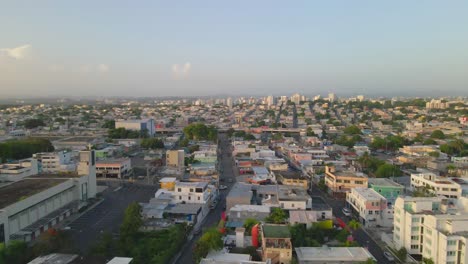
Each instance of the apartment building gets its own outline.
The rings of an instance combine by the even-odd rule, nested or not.
[[[395,206],[394,229],[394,242],[397,248],[405,247],[410,254],[415,254],[420,255],[424,258],[432,259],[436,263],[444,263],[455,264],[468,263],[468,258],[466,246],[468,242],[468,199],[464,197],[458,199],[454,199],[438,197],[398,197]]]
[[[275,174],[277,182],[279,182],[284,185],[297,187],[305,189],[308,189],[309,185],[309,178],[303,176],[301,172],[287,171],[282,171],[275,173]]]
[[[417,173],[411,173],[411,187],[414,189],[418,189],[422,188],[428,192],[432,193],[436,195],[442,195],[448,198],[460,198],[462,195],[462,186],[458,183],[454,181],[449,178],[443,177],[438,176],[430,172],[421,172]]]
[[[292,186],[278,185],[277,192],[277,196],[280,207],[286,210],[302,210],[311,209],[312,205],[312,199],[305,189]]]
[[[292,248],[291,235],[289,229],[287,225],[282,225],[264,224],[261,228],[262,255],[263,261],[270,259],[272,264],[287,264],[291,263],[292,257]]]
[[[168,150],[166,153],[166,166],[168,166],[180,168],[184,167],[185,164],[184,163],[185,154],[184,150]]]
[[[72,160],[73,156],[73,152],[69,151],[61,151],[57,152],[46,152],[33,154],[33,158],[38,160],[40,167],[40,171],[45,173],[60,172],[72,171],[76,170],[76,164]]]
[[[386,198],[388,202],[390,202],[394,203],[395,199],[400,195],[404,194],[404,186],[386,178],[369,178],[368,180],[369,188],[371,188]]]
[[[359,216],[359,219],[362,225],[366,227],[371,227],[380,226],[389,227],[393,225],[393,209],[391,205],[389,205],[386,198],[371,188],[366,188],[359,187],[351,189],[346,195],[346,200],[347,204],[352,210],[355,214]]]
[[[349,192],[352,188],[361,187],[368,187],[368,179],[365,174],[352,171],[348,170],[343,170],[339,171],[334,167],[329,166],[325,166],[325,183],[328,188],[329,192],[335,196],[341,197],[345,198],[347,192]]]
[[[42,233],[53,227],[60,222],[83,206],[87,204],[88,199],[96,196],[96,183],[95,170],[94,151],[84,151],[80,153],[80,160],[77,173],[55,174],[40,174],[26,177],[18,181],[0,186],[0,243],[16,240],[30,241],[34,240]]]
[[[96,177],[111,178],[116,178],[121,179],[126,177],[130,175],[131,169],[131,160],[128,158],[124,158],[120,159],[104,160],[96,162]]]
[[[176,203],[183,203],[181,202],[190,203],[201,203],[203,204],[208,202],[210,198],[210,192],[208,188],[208,182],[176,182],[174,187],[173,198]]]

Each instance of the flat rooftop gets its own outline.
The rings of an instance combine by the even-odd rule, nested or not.
[[[0,188],[0,208],[4,208],[21,200],[41,192],[61,183],[65,182],[68,179],[56,179],[58,178],[50,179],[35,179],[27,178],[17,182],[4,186]]]
[[[30,176],[26,178],[37,179],[60,179],[77,178],[81,177],[84,175],[80,175],[76,172],[71,172],[67,173],[43,173]]]
[[[347,263],[354,261],[365,261],[370,258],[375,259],[365,248],[359,247],[328,247],[324,246],[322,247],[296,247],[295,250],[299,261],[314,261],[326,263],[329,262],[334,262],[332,263],[343,261]]]
[[[290,238],[291,236],[289,229],[287,225],[278,225],[268,224],[264,224],[262,227],[263,233],[265,237],[270,238]]]
[[[369,178],[368,181],[369,185],[373,185],[387,187],[398,187],[403,188],[403,186],[389,179],[385,178]]]
[[[381,200],[386,198],[374,190],[370,188],[357,187],[352,189],[367,200]]]
[[[176,187],[187,187],[200,188],[204,188],[209,184],[206,182],[176,182],[175,188]]]

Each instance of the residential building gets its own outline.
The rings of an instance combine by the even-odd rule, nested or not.
[[[87,204],[88,199],[96,196],[96,185],[94,151],[83,151],[79,153],[80,157],[80,162],[78,168],[78,173],[54,174],[45,174],[29,176],[19,181],[4,185],[0,187],[0,243],[7,242],[10,240],[19,240],[30,241],[35,239],[42,233],[53,227],[58,223],[62,221],[83,206]]]
[[[76,164],[72,160],[73,156],[73,152],[67,151],[60,151],[58,152],[46,152],[33,154],[33,158],[38,160],[40,167],[40,171],[48,173],[54,172],[58,172],[75,171],[76,169]]]
[[[458,183],[446,177],[441,177],[434,174],[430,172],[421,172],[417,173],[411,173],[411,187],[414,189],[418,189],[420,188],[425,190],[436,195],[442,195],[448,198],[458,198],[462,196],[462,186]]]
[[[135,120],[117,120],[115,123],[115,127],[118,128],[124,128],[127,130],[132,130],[141,132],[146,131],[147,131],[150,136],[153,136],[155,133],[155,123],[153,119],[139,119]]]
[[[271,259],[271,264],[287,264],[291,263],[292,257],[292,248],[291,235],[289,229],[287,225],[283,225],[263,224],[261,228],[262,256],[263,260]]]
[[[291,186],[282,185],[278,185],[277,192],[278,201],[280,205],[280,207],[286,210],[304,210],[312,208],[312,199],[305,189]]]
[[[303,176],[301,172],[287,171],[280,171],[276,173],[275,174],[276,178],[277,182],[278,182],[284,185],[297,187],[305,189],[309,189],[309,178]]]
[[[397,248],[405,247],[410,254],[422,255],[423,258],[431,259],[436,263],[468,263],[468,254],[466,246],[468,242],[468,199],[464,197],[454,199],[439,197],[400,197],[396,199],[395,207],[394,230],[393,240]]]
[[[160,185],[160,189],[165,189],[171,191],[173,191],[175,187],[177,180],[175,177],[164,177],[159,180]]]
[[[271,260],[268,259],[264,261],[252,261],[251,258],[250,254],[229,253],[225,252],[210,252],[207,256],[200,261],[200,264],[272,264]]]
[[[177,203],[183,203],[181,202],[190,203],[200,203],[204,204],[208,202],[211,196],[210,192],[208,188],[208,182],[179,182],[179,181],[175,183],[174,191],[173,196],[174,194],[174,201]]]
[[[352,188],[361,187],[368,187],[368,178],[362,173],[346,170],[337,171],[336,167],[325,166],[325,184],[327,185],[329,192],[335,196],[341,197],[345,198],[347,192],[349,192]]]
[[[394,200],[400,195],[404,194],[404,186],[393,181],[387,178],[369,178],[368,181],[369,188],[370,188],[377,192],[386,198],[388,202],[392,202],[392,204],[394,204]]]
[[[444,102],[441,100],[432,99],[431,101],[426,103],[426,108],[429,109],[445,109],[450,107],[450,104],[448,102]]]
[[[304,224],[307,228],[311,228],[314,222],[315,223],[321,221],[329,220],[333,218],[331,209],[327,210],[315,210],[311,209],[313,210],[290,210],[289,213],[289,222],[291,225],[300,224]]]
[[[116,178],[120,179],[128,177],[131,171],[131,159],[127,158],[123,158],[119,159],[115,159],[98,161],[96,163],[96,177],[111,178]]]
[[[184,167],[184,162],[185,154],[184,150],[168,150],[166,153],[166,166],[170,166],[180,168]]]
[[[265,205],[253,205],[237,204],[229,209],[228,214],[228,221],[227,225],[230,227],[242,227],[246,219],[251,218],[255,219],[259,221],[263,221],[267,217],[269,216],[272,207]]]
[[[323,246],[321,247],[299,247],[295,248],[297,259],[299,264],[352,264],[365,263],[369,259],[375,259],[372,255],[366,248],[360,247],[333,247]]]
[[[355,214],[359,216],[359,220],[363,226],[368,227],[373,227],[377,226],[390,227],[393,225],[393,207],[387,203],[387,199],[374,190],[370,188],[357,187],[352,189],[346,195],[346,200],[347,204],[352,210]]]

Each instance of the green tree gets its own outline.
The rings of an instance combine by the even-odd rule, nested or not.
[[[102,128],[113,129],[115,129],[115,120],[106,120],[102,126]]]
[[[397,258],[402,262],[405,263],[406,261],[408,252],[407,251],[405,247],[401,247],[396,253]]]
[[[402,172],[401,171],[397,166],[386,163],[381,165],[377,168],[377,169],[375,173],[376,176],[380,178],[386,178],[394,176],[400,176]]]
[[[23,139],[6,141],[0,144],[0,161],[15,160],[29,158],[35,153],[42,152],[47,152],[54,151],[54,148],[52,144],[48,139],[32,138],[26,138],[28,139]]]
[[[148,149],[163,149],[164,147],[164,142],[161,140],[157,138],[146,138],[141,141],[141,147]]]
[[[430,138],[431,139],[427,139],[423,141],[423,145],[437,145],[437,142],[435,140]]]
[[[287,218],[287,213],[281,208],[272,208],[269,216],[265,218],[265,221],[269,223],[280,224],[285,223],[285,222]]]
[[[246,230],[246,232],[249,236],[251,234],[251,230],[253,226],[259,223],[258,220],[257,220],[253,218],[247,218],[244,222],[243,226]]]
[[[440,139],[445,139],[445,134],[440,130],[434,130],[431,134],[430,138],[431,136],[431,138]]]
[[[359,229],[361,225],[360,224],[359,222],[353,219],[352,220],[348,222],[348,226],[353,230],[355,230]]]
[[[28,119],[24,121],[24,127],[27,129],[31,129],[43,126],[46,126],[45,122],[41,119]]]
[[[206,231],[205,232],[195,244],[195,246],[193,250],[195,262],[199,263],[201,259],[201,258],[205,258],[209,251],[214,250],[218,250],[222,248],[223,246],[222,234],[215,228],[211,228]]]
[[[255,140],[256,139],[254,135],[249,133],[247,133],[244,137],[245,140]]]
[[[126,209],[124,213],[124,218],[122,223],[120,227],[120,246],[123,253],[129,254],[129,250],[134,243],[136,242],[137,238],[137,233],[143,222],[140,211],[141,211],[141,206],[136,202],[132,202]]]
[[[96,244],[91,248],[91,255],[96,256],[102,256],[108,258],[114,256],[116,253],[116,245],[111,233],[106,231],[106,232],[102,233],[100,238]]]
[[[345,134],[352,135],[358,135],[363,133],[361,131],[360,128],[355,125],[352,125],[347,127],[343,130]]]
[[[423,264],[435,264],[435,262],[430,258],[423,258],[422,261]]]

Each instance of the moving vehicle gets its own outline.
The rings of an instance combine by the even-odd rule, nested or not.
[[[351,217],[351,210],[347,208],[343,208],[342,211],[344,215],[349,217],[350,215]]]
[[[393,256],[390,252],[387,251],[386,250],[383,254],[385,258],[389,261],[393,262],[395,260]]]

